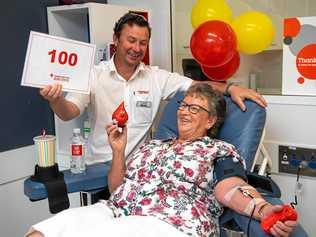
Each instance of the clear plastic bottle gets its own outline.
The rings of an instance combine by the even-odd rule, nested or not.
[[[70,171],[75,174],[82,173],[84,172],[86,168],[85,163],[85,143],[83,137],[82,139],[80,128],[74,128],[73,131],[73,135],[71,141],[71,154]]]
[[[86,141],[87,141],[91,131],[90,123],[89,120],[85,120],[84,122],[83,131],[83,136]]]
[[[91,149],[89,143],[89,138],[91,130],[90,124],[89,120],[85,120],[84,122],[83,129],[83,136],[85,143],[85,156],[86,160],[90,160],[91,158]]]

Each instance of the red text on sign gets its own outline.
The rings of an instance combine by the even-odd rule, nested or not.
[[[71,53],[68,55],[69,54],[65,51],[59,52],[55,49],[52,50],[47,53],[51,56],[50,62],[53,63],[55,63],[56,61],[56,55],[58,59],[57,62],[62,65],[63,65],[67,63],[71,66],[75,66],[77,64],[78,58],[77,54],[75,53]]]

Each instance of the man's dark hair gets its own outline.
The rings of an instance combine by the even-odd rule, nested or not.
[[[138,14],[130,12],[129,12],[125,14],[116,22],[113,31],[114,29],[114,34],[119,38],[124,25],[127,24],[130,26],[134,25],[135,24],[138,26],[147,28],[149,33],[149,39],[151,35],[151,29],[147,20],[142,16]]]

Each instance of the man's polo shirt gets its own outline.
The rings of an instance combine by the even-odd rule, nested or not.
[[[149,130],[158,111],[161,100],[165,100],[174,95],[177,91],[181,90],[185,91],[190,87],[192,80],[179,74],[166,71],[153,66],[148,66],[141,63],[128,81],[119,75],[115,67],[112,56],[112,60],[102,62],[98,65],[94,66],[91,81],[91,90],[90,95],[86,95],[77,93],[69,93],[65,98],[74,103],[79,108],[81,113],[84,111],[85,107],[89,106],[89,116],[91,127],[91,131],[88,143],[92,156],[87,158],[87,163],[92,163],[108,161],[112,159],[112,152],[105,129],[105,125],[112,123],[112,113],[118,107],[120,103],[124,101],[125,108],[128,113],[129,117],[127,125],[127,145],[125,153],[126,157],[142,142],[146,139]]]

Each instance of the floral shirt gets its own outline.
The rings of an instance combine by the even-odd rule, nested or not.
[[[137,152],[127,160],[127,169],[124,181],[112,194],[107,203],[113,211],[116,217],[124,215],[137,215],[154,216],[172,225],[190,236],[219,236],[219,231],[218,218],[222,213],[222,207],[215,198],[213,193],[216,182],[213,175],[213,160],[219,157],[230,157],[237,162],[243,162],[233,146],[225,142],[207,137],[203,137],[194,141],[187,142],[180,144],[176,144],[174,140],[165,141],[153,140],[141,146]]]

